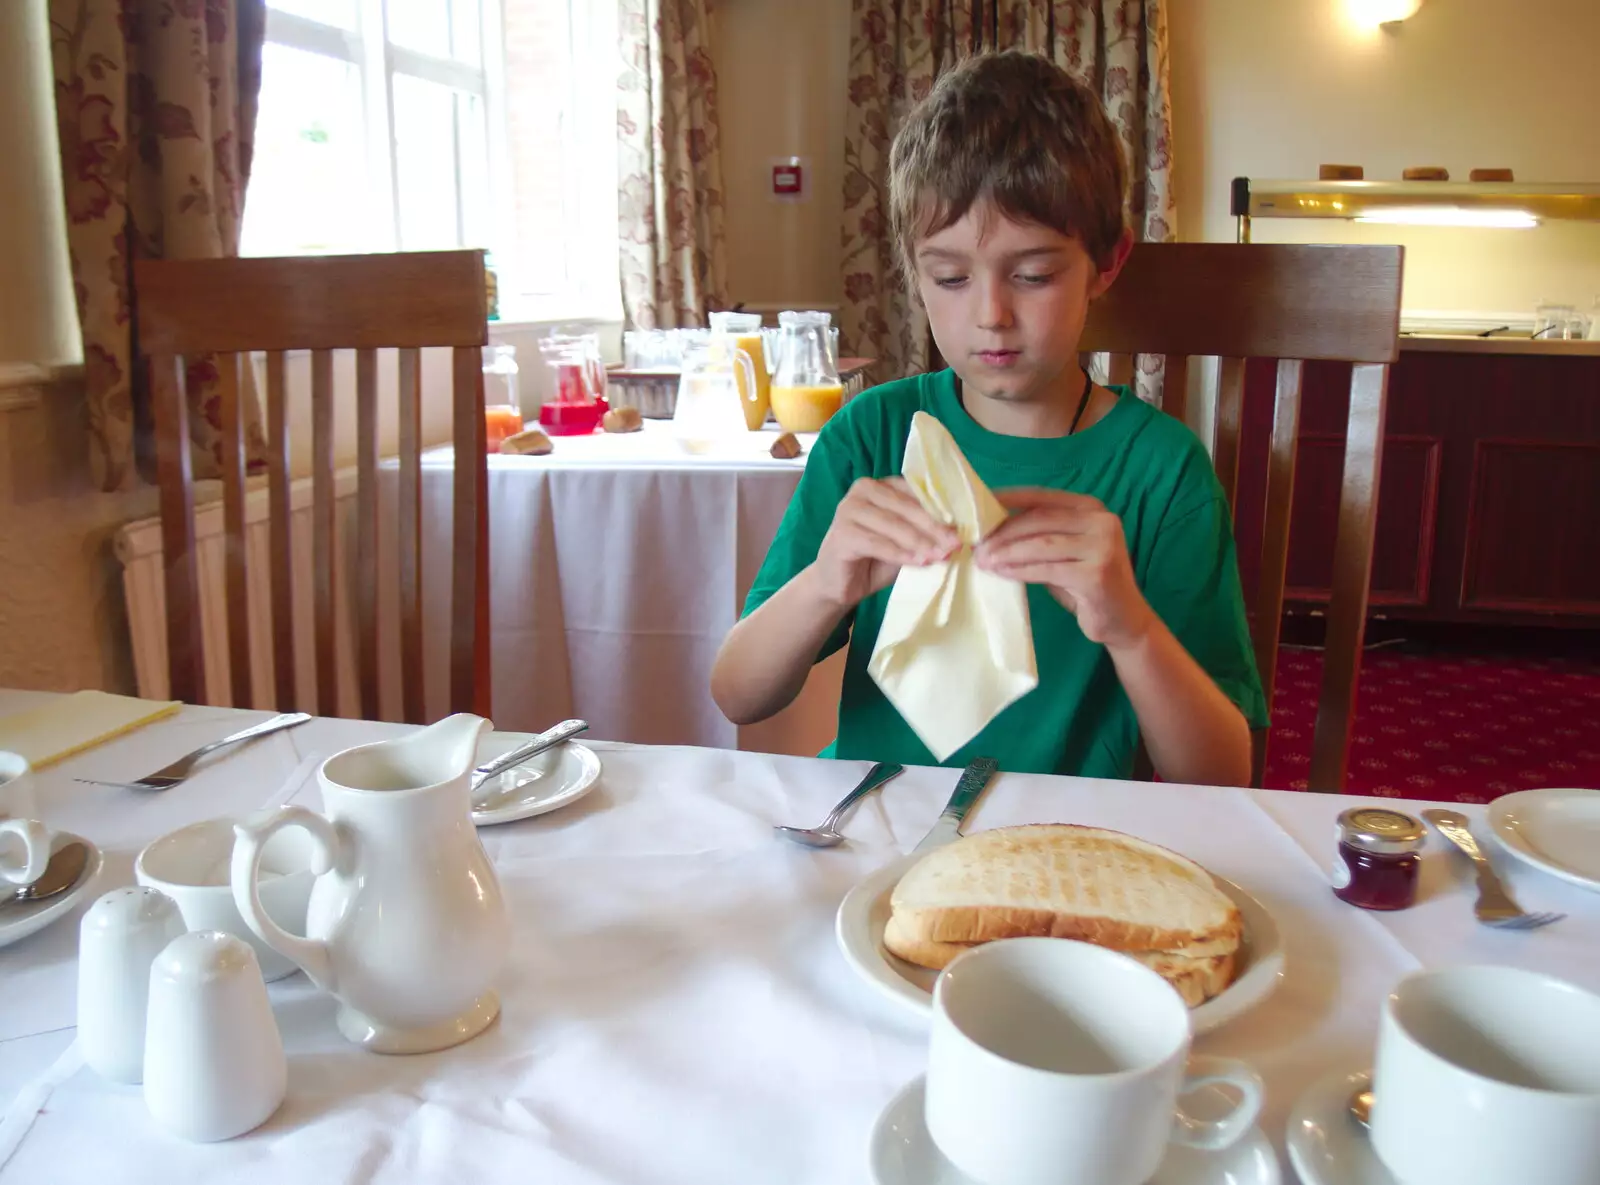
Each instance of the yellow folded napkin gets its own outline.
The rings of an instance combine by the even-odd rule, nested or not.
[[[1008,514],[972,469],[946,428],[936,418],[919,411],[913,418],[901,473],[931,517],[956,529],[964,543],[951,560],[919,568],[902,568],[894,583],[869,666],[870,675],[938,761],[945,760],[975,736],[1001,710],[1037,685],[1037,671],[1024,585],[976,567],[970,549],[1005,520]]]
[[[0,719],[0,749],[20,753],[37,770],[173,713],[182,705],[177,701],[152,701],[88,690],[61,697],[24,712]]]

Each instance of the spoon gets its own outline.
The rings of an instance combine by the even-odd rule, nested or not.
[[[1349,1101],[1349,1111],[1353,1118],[1365,1128],[1369,1126],[1371,1110],[1374,1099],[1373,1092],[1369,1089],[1364,1089],[1353,1094]]]
[[[88,862],[90,849],[84,843],[74,842],[62,847],[51,856],[44,872],[37,880],[16,890],[7,897],[0,898],[0,905],[16,903],[30,903],[54,897],[72,888],[79,880]]]
[[[835,828],[847,809],[868,793],[903,772],[903,766],[890,763],[878,763],[873,766],[859,784],[837,804],[824,821],[817,828],[807,829],[775,825],[775,831],[783,837],[812,848],[830,848],[841,844],[844,838]]]

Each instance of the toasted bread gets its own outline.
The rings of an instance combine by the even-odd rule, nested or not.
[[[1050,936],[1089,941],[1128,953],[1157,952],[1199,959],[1232,954],[1243,935],[1240,912],[1200,865],[1157,845],[1118,832],[1064,824],[1046,824],[983,831],[929,853],[901,878],[891,896],[893,923],[884,936],[888,949],[906,959],[925,943],[968,945],[1007,937]]]

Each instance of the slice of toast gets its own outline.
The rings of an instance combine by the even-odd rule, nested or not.
[[[884,935],[889,950],[910,962],[922,943],[969,945],[1007,937],[1050,936],[1089,941],[1128,953],[1158,952],[1196,959],[1232,954],[1242,937],[1242,919],[1236,906],[1200,865],[1157,845],[1119,832],[1065,824],[1042,824],[982,831],[930,852],[904,875],[891,894],[892,923]]]

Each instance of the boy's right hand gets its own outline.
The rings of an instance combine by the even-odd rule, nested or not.
[[[948,559],[960,547],[960,538],[954,528],[934,521],[901,478],[881,480],[862,478],[855,481],[836,510],[813,565],[822,593],[845,610],[892,583],[902,566],[923,566]]]

